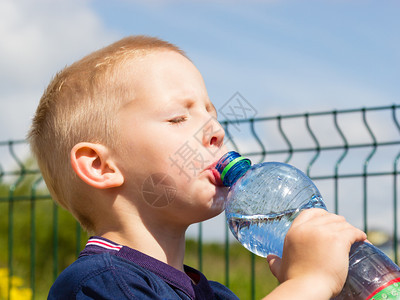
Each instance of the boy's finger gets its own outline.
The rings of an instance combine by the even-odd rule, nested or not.
[[[267,261],[269,265],[269,267],[273,275],[277,278],[280,283],[281,281],[280,277],[281,261],[282,263],[281,258],[275,255],[268,255],[267,257]]]
[[[366,233],[359,229],[355,227],[352,227],[348,229],[348,233],[350,236],[349,235],[350,243],[352,244],[356,242],[366,241],[369,243],[371,242],[367,241],[367,237]]]
[[[294,226],[295,224],[296,226],[309,221],[317,217],[329,214],[326,210],[319,208],[310,208],[312,209],[307,209],[302,211],[295,219],[293,222]]]

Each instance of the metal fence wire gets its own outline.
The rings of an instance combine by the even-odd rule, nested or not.
[[[398,113],[400,105],[341,110],[241,119],[233,119],[225,118],[221,123],[225,130],[227,147],[251,159],[255,163],[266,161],[277,161],[289,163],[304,171],[316,183],[330,211],[344,215],[349,222],[371,234],[370,238],[375,237],[375,243],[398,263],[398,197],[400,145],[400,127]],[[41,297],[39,290],[44,277],[55,278],[77,255],[84,245],[87,238],[78,225],[70,216],[53,204],[35,163],[29,153],[29,148],[25,140],[11,140],[0,143],[0,269],[7,269],[7,287],[6,298],[12,298],[16,275],[24,278],[26,286],[30,288],[33,298]],[[227,228],[224,228],[225,252],[225,284],[229,286],[230,282],[229,253],[232,240]],[[203,269],[202,244],[208,233],[205,224],[198,226],[197,237],[199,243],[198,260],[198,268]],[[251,283],[249,287],[249,294],[254,300],[255,294],[254,256],[251,265]],[[64,226],[68,222],[74,226]],[[42,241],[49,241],[43,246]]]

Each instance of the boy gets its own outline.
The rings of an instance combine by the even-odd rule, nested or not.
[[[123,39],[84,58],[57,74],[45,92],[38,107],[29,136],[31,147],[37,159],[47,185],[55,201],[71,212],[84,228],[95,235],[88,242],[77,261],[63,271],[50,290],[48,299],[237,299],[235,295],[221,284],[209,281],[198,271],[183,265],[186,229],[191,224],[212,218],[223,211],[226,188],[221,186],[219,176],[213,169],[215,163],[226,151],[223,143],[224,131],[216,120],[216,111],[209,99],[200,73],[182,51],[172,44],[150,37],[136,36]],[[351,243],[365,239],[365,234],[348,224],[342,218],[317,209],[302,213],[295,221],[287,236],[282,260],[272,256],[267,259],[273,273],[282,283],[265,299],[327,299],[339,292],[347,275],[348,254]],[[184,169],[172,158],[183,145],[197,154],[192,160],[190,169]],[[161,187],[167,192],[161,197],[156,189]]]

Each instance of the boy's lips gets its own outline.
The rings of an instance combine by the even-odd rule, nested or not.
[[[203,172],[207,172],[212,183],[217,186],[223,186],[223,185],[220,174],[216,168],[215,168],[218,162],[218,160],[208,166],[203,170]]]

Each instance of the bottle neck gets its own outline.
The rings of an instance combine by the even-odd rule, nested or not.
[[[232,151],[227,153],[223,156],[221,158],[218,162],[216,166],[217,171],[220,173],[222,181],[224,185],[229,187],[233,185],[238,179],[244,175],[251,166],[251,162],[249,159],[242,157],[238,152]]]

